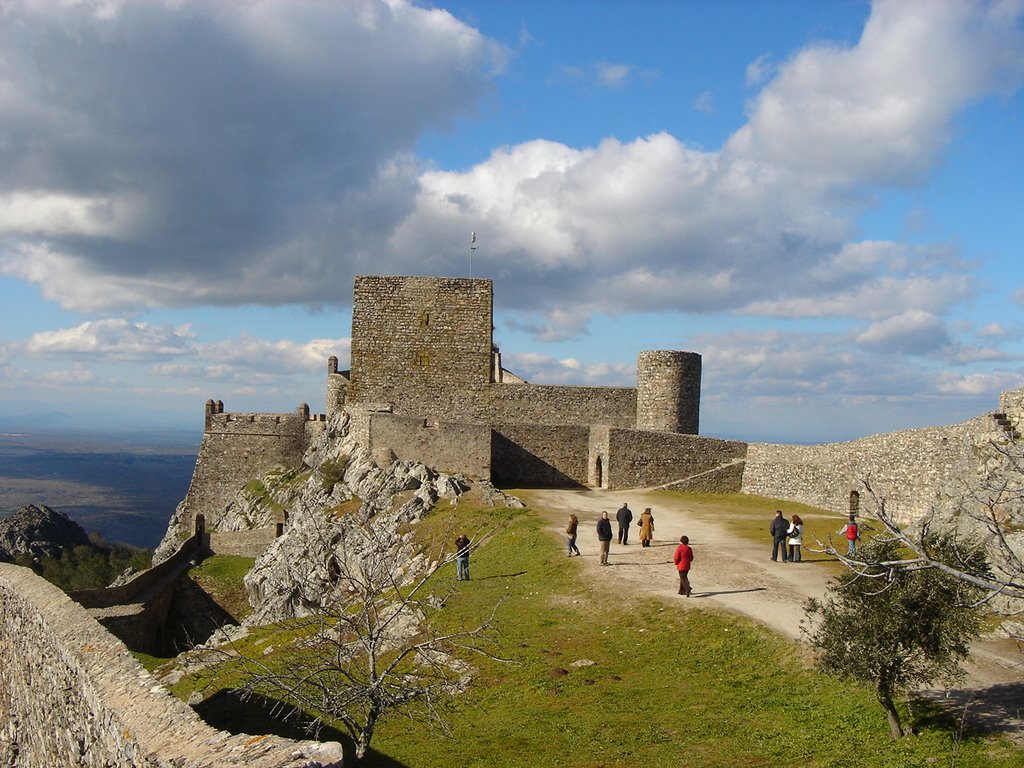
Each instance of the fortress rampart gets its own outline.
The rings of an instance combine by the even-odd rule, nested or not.
[[[768,444],[749,444],[741,488],[744,493],[792,500],[844,514],[848,511],[851,491],[864,492],[864,480],[869,481],[876,494],[886,499],[887,509],[904,521],[927,514],[942,494],[948,493],[950,484],[975,470],[980,446],[993,439],[1005,438],[1005,434],[990,413],[956,425],[909,430],[876,435],[849,442],[807,446]]]
[[[124,645],[89,616],[86,611],[57,588],[25,568],[0,563],[0,765],[21,768],[44,766],[91,766],[107,768],[232,768],[313,768],[319,766],[342,768],[341,745],[291,741],[274,736],[231,735],[208,727],[188,706],[174,698],[130,655]]]
[[[213,512],[223,510],[246,481],[261,474],[265,469],[275,465],[294,466],[300,463],[305,447],[311,439],[325,428],[325,414],[310,414],[308,405],[302,404],[296,412],[280,414],[260,413],[225,413],[223,402],[210,400],[206,402],[204,432],[191,482],[184,503],[187,514],[183,517],[188,529],[180,532],[183,538],[195,532],[196,515],[214,517]]]

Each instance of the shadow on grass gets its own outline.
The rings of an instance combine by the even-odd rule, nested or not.
[[[343,745],[347,766],[351,765],[354,752],[353,742],[348,733],[328,726],[321,726],[318,731],[312,718],[281,701],[256,694],[244,694],[240,689],[225,689],[208,698],[194,708],[199,717],[211,727],[237,734],[242,733],[254,735],[271,734],[285,738],[299,740],[337,741]],[[362,765],[378,768],[409,768],[405,765],[370,748],[363,759]]]

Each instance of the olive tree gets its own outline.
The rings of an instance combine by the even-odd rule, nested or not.
[[[806,605],[805,635],[819,652],[818,663],[823,672],[869,682],[886,714],[891,734],[896,739],[906,734],[895,701],[914,688],[940,681],[952,682],[962,675],[960,664],[967,656],[971,642],[980,631],[980,616],[974,607],[983,591],[972,580],[991,578],[983,552],[978,546],[931,533],[920,542],[937,568],[891,568],[891,564],[901,560],[898,540],[877,538],[863,547],[858,566],[833,580],[823,600],[809,599]]]

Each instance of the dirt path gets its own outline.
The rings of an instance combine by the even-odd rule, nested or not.
[[[773,562],[770,558],[771,540],[766,531],[771,519],[764,520],[765,536],[763,546],[735,536],[697,512],[697,504],[669,496],[638,491],[548,490],[523,491],[522,497],[549,522],[552,533],[562,542],[569,512],[576,513],[580,520],[577,544],[582,553],[581,562],[592,582],[610,593],[639,592],[664,598],[683,609],[710,604],[751,618],[792,639],[799,639],[804,599],[823,596],[833,571],[832,557],[805,551],[802,563]],[[1018,738],[1024,733],[1024,658],[1015,642],[986,639],[975,644],[967,671],[966,687],[953,692],[933,692],[957,705],[971,700],[974,718]],[[618,545],[613,538],[608,567],[600,567],[595,525],[601,511],[607,511],[612,519],[613,534],[618,533],[614,513],[625,501],[635,515],[628,545]],[[679,596],[672,556],[681,534],[688,535],[695,555],[690,577],[694,592],[690,598]],[[650,548],[640,547],[636,519],[645,507],[651,507],[655,520],[654,539]]]

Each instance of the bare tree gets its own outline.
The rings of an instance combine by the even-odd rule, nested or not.
[[[820,550],[835,556],[854,571],[875,573],[934,569],[964,581],[983,591],[982,601],[989,602],[1002,614],[1018,613],[1024,610],[1020,602],[1024,597],[1024,440],[1008,436],[1005,440],[990,440],[979,454],[976,477],[960,479],[958,490],[943,505],[934,507],[928,516],[910,526],[901,523],[894,512],[887,507],[885,497],[876,493],[868,479],[863,484],[874,505],[874,515],[884,528],[882,536],[899,544],[892,559],[882,562],[868,563],[864,558],[839,551],[831,541],[819,542]],[[979,540],[983,545],[992,571],[986,574],[978,574],[968,567]],[[935,532],[941,532],[950,551],[940,553],[935,548]]]
[[[441,609],[455,588],[454,582],[437,577],[440,569],[453,562],[456,553],[448,548],[445,534],[443,548],[420,542],[394,525],[378,525],[350,520],[345,526],[331,525],[327,562],[323,565],[328,586],[318,600],[304,600],[306,615],[279,622],[277,626],[298,638],[290,650],[261,659],[247,658],[242,663],[248,677],[244,690],[281,701],[295,713],[312,714],[318,726],[325,721],[341,722],[353,739],[357,766],[362,761],[380,720],[401,710],[407,715],[447,732],[443,706],[469,684],[471,670],[464,656],[474,654],[494,659],[496,604],[483,621],[470,627],[441,627],[445,618]]]

